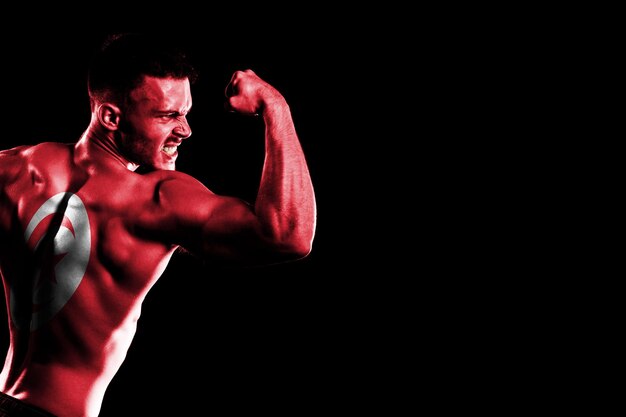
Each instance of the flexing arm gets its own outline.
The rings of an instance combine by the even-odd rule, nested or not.
[[[315,197],[306,161],[295,130],[289,107],[282,95],[271,86],[262,80],[251,70],[235,72],[227,89],[227,96],[232,91],[228,103],[233,110],[246,114],[262,114],[265,124],[265,160],[255,206],[255,212],[261,225],[263,233],[274,241],[290,247],[301,256],[308,254],[313,239],[316,217]]]
[[[289,107],[282,95],[250,70],[236,72],[227,87],[228,105],[231,110],[245,114],[261,114],[265,123],[265,159],[259,188],[254,207],[236,198],[216,196],[198,184],[182,181],[172,181],[164,183],[161,192],[179,201],[184,200],[186,209],[177,222],[176,232],[180,234],[180,244],[193,252],[209,257],[255,264],[275,262],[302,258],[310,252],[316,224],[316,209],[314,192],[306,161],[296,133]]]

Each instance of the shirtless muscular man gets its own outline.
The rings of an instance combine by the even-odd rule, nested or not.
[[[91,109],[90,125],[76,143],[45,143],[0,151],[0,268],[8,307],[10,344],[0,379],[0,416],[97,417],[106,389],[122,363],[133,338],[144,298],[166,267],[175,250],[181,247],[198,256],[250,265],[275,263],[300,259],[309,255],[315,231],[316,207],[312,183],[287,102],[279,92],[250,70],[235,71],[226,89],[227,107],[232,111],[262,117],[265,124],[265,158],[258,192],[253,205],[234,197],[216,195],[195,179],[174,169],[179,147],[192,133],[186,118],[192,107],[191,85],[196,74],[181,54],[164,47],[145,36],[135,34],[112,37],[95,56],[90,67],[88,87]]]

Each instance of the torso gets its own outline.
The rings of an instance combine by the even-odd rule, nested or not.
[[[121,365],[134,335],[144,297],[163,271],[176,247],[158,235],[158,189],[169,174],[162,172],[140,175],[127,170],[94,169],[77,163],[72,145],[47,143],[0,153],[0,266],[10,318],[10,347],[0,378],[0,391],[61,416],[97,416],[107,386]]]

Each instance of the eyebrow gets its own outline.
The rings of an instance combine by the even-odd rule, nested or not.
[[[173,114],[182,115],[182,113],[180,111],[176,110],[169,110],[165,109],[167,110],[154,110],[153,113],[156,114],[162,115],[169,114]],[[190,107],[185,114],[189,113],[191,111],[191,107]]]

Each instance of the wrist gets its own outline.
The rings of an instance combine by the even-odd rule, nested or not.
[[[289,111],[289,107],[288,104],[282,95],[278,94],[262,100],[260,114],[265,117],[269,117],[278,112]]]

